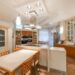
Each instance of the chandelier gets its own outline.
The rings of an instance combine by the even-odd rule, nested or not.
[[[28,16],[30,17],[28,17],[29,27],[26,28],[25,26],[25,29],[31,28],[29,29],[39,29],[43,28],[39,25],[38,25],[37,21],[38,21],[37,17],[37,13],[34,11],[30,11]]]

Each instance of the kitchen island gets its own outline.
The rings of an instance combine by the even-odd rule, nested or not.
[[[5,69],[7,72],[8,70],[8,75],[16,75],[16,70],[19,69],[22,64],[29,59],[34,56],[37,52],[37,51],[28,50],[24,49],[22,49],[22,50],[14,52],[4,56],[0,57],[0,68]]]

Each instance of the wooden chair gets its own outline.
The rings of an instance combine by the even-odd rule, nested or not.
[[[15,51],[13,52],[23,49],[19,47],[18,47],[12,50]]]
[[[34,56],[34,66],[37,66],[35,65],[39,64],[40,52],[39,50]]]
[[[8,72],[5,70],[1,68],[0,69],[0,75],[8,75]]]
[[[23,64],[21,67],[21,75],[32,75],[32,67],[33,57],[32,57],[25,62]]]
[[[8,54],[10,52],[7,50],[1,50],[0,52],[0,56],[3,56]]]
[[[37,70],[38,71],[39,67],[39,61],[40,55],[40,51],[38,51],[34,56],[34,62],[33,63],[32,70],[34,73],[34,75],[36,75]],[[40,72],[38,72],[38,73],[39,73]]]

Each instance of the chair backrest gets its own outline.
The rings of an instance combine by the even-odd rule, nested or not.
[[[32,67],[33,57],[31,57],[31,58],[24,62],[21,67],[21,75],[30,75],[31,73]]]
[[[23,48],[17,47],[13,49],[14,52],[22,49]]]
[[[40,55],[40,51],[38,51],[34,56],[34,65],[40,64],[39,63]]]
[[[0,69],[0,75],[8,75],[8,72],[5,70],[1,68]]]
[[[0,52],[0,56],[3,56],[8,54],[10,52],[7,50],[1,50]]]

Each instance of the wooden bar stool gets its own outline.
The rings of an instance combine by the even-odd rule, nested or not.
[[[39,61],[40,55],[40,51],[38,51],[34,56],[34,66],[39,65]]]
[[[7,50],[3,50],[0,52],[0,56],[3,56],[8,54],[10,52]]]
[[[32,75],[32,67],[33,57],[30,58],[25,62],[22,64],[21,69],[21,75]]]
[[[39,61],[40,55],[40,51],[38,51],[34,56],[33,68],[32,70],[34,73],[34,75],[36,75],[36,73],[39,69]],[[38,73],[39,73],[39,72],[38,71]]]
[[[0,69],[0,75],[8,75],[8,72],[5,70],[1,68]]]

